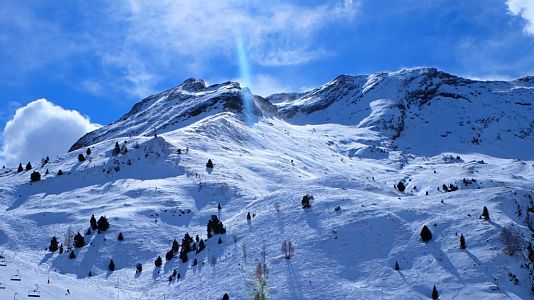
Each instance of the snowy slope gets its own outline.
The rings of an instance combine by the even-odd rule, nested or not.
[[[287,95],[287,101],[280,100],[283,95],[270,96],[276,98],[280,113],[295,124],[314,124],[337,123],[371,128],[394,140],[399,149],[418,155],[431,156],[450,151],[461,153],[482,153],[498,157],[511,158],[534,159],[534,152],[529,150],[534,138],[534,80],[531,76],[508,82],[490,81],[486,82],[470,80],[445,73],[432,68],[416,68],[390,73],[378,73],[367,76],[340,76],[333,81],[311,91],[301,94]]]
[[[279,99],[277,106],[284,119],[272,115],[273,110],[256,111],[258,118],[255,123],[246,123],[242,109],[226,109],[217,101],[197,117],[183,115],[179,112],[209,99],[208,93],[243,93],[231,83],[209,88],[202,86],[182,88],[177,94],[200,93],[188,101],[158,102],[156,97],[145,100],[119,121],[81,139],[71,152],[54,159],[47,165],[33,164],[44,177],[40,182],[29,183],[30,172],[11,169],[0,170],[0,252],[4,251],[8,267],[0,267],[0,281],[8,287],[0,292],[0,299],[11,299],[16,291],[22,300],[37,283],[44,299],[197,299],[221,299],[225,292],[233,299],[250,299],[256,287],[256,267],[264,248],[269,271],[266,286],[269,299],[429,299],[434,284],[439,289],[440,299],[531,299],[533,262],[528,262],[526,244],[533,236],[526,223],[527,215],[534,221],[534,162],[506,153],[505,143],[495,156],[484,151],[468,153],[469,146],[459,143],[462,151],[447,150],[435,155],[417,155],[418,151],[437,151],[445,146],[435,140],[419,145],[417,137],[402,138],[412,122],[398,111],[404,100],[378,93],[381,87],[372,88],[377,94],[368,111],[353,119],[344,119],[358,104],[349,104],[341,92],[327,106],[297,97],[286,102]],[[207,249],[195,255],[191,252],[188,263],[182,263],[177,257],[167,262],[164,257],[174,239],[180,240],[186,232],[206,239],[206,224],[212,214],[219,215],[227,230],[219,245],[215,236],[207,242]],[[89,217],[107,215],[111,225],[108,231],[85,236],[86,246],[75,250],[77,257],[73,259],[46,251],[52,236],[63,238],[68,226],[83,234],[89,227]],[[500,231],[511,225],[522,237],[521,248],[513,257],[506,254]],[[524,102],[532,101],[526,88],[512,89],[514,83],[491,83],[510,94],[525,93]],[[291,240],[295,247],[295,256],[285,261],[280,249],[283,240]],[[420,240],[419,232],[425,224],[432,230],[433,240],[426,244]],[[405,126],[398,137],[386,124],[399,122],[404,117]],[[303,210],[300,202],[304,194],[313,194],[312,209]],[[116,142],[129,148],[127,153],[113,156],[111,152]],[[491,221],[478,219],[484,205],[489,209]],[[8,277],[20,269],[22,282],[11,282]],[[465,235],[467,249],[459,250],[459,234]],[[404,192],[397,191],[393,185],[402,180],[407,185]],[[88,148],[92,150],[83,163],[76,158]],[[180,280],[167,281],[173,269],[180,273]],[[442,184],[459,186],[457,191],[444,192]],[[158,255],[163,258],[164,266],[155,269],[154,260]],[[346,77],[351,83],[367,81],[367,77]],[[114,260],[117,269],[111,273],[107,268],[110,259]],[[143,263],[143,273],[135,274],[135,263]],[[521,105],[516,113],[525,115],[529,105]],[[327,121],[338,104],[338,117]],[[207,159],[213,159],[214,169],[206,169]],[[532,149],[533,139],[527,136],[524,143]],[[176,108],[175,115],[157,115]],[[125,241],[117,241],[119,231],[125,235]],[[310,108],[317,104],[325,115]],[[254,216],[249,223],[246,218],[248,211]],[[400,271],[393,270],[396,260],[400,266]],[[405,76],[401,72],[383,77]],[[157,137],[150,131],[159,127]],[[194,258],[200,263],[192,266]]]

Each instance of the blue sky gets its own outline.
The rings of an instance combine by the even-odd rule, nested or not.
[[[16,110],[39,98],[44,98],[66,109],[78,111],[95,123],[106,124],[116,120],[144,96],[173,87],[190,77],[199,77],[211,83],[240,79],[236,45],[240,38],[250,62],[250,84],[252,92],[263,95],[279,91],[299,91],[325,83],[340,74],[365,74],[416,66],[433,66],[451,73],[480,79],[506,79],[534,74],[534,0],[478,0],[462,1],[440,0],[416,0],[250,1],[183,1],[179,0],[143,1],[88,1],[68,0],[28,1],[2,0],[0,6],[0,128],[4,127]]]

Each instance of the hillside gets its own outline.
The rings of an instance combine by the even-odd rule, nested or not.
[[[360,76],[343,76],[314,90],[298,94],[279,94],[262,99],[233,82],[207,87],[201,80],[189,80],[176,88],[143,100],[119,120],[84,136],[68,152],[44,165],[33,161],[34,170],[19,172],[13,167],[0,171],[0,249],[8,266],[0,266],[0,299],[11,299],[15,291],[22,300],[37,283],[43,299],[220,299],[227,292],[231,299],[251,299],[258,290],[257,267],[263,256],[269,271],[264,285],[268,299],[429,299],[435,284],[442,299],[531,299],[534,265],[529,259],[528,242],[532,240],[534,170],[532,125],[533,83],[529,78],[508,82],[477,82],[427,68]],[[165,256],[175,238],[181,245],[185,232],[206,240],[206,250],[190,253],[185,263],[177,256],[167,261]],[[53,235],[64,245],[67,227],[84,235],[85,246],[74,250],[76,258],[46,250]],[[91,215],[108,217],[111,228],[99,234],[94,231],[86,235]],[[207,239],[206,225],[213,214],[219,217],[227,232]],[[512,228],[518,249],[509,256],[502,235],[503,228]],[[281,252],[282,242],[289,240],[295,246],[294,256],[287,261]],[[427,243],[421,241],[420,231],[426,224],[434,237]],[[304,195],[312,195],[311,208],[303,209],[301,201]],[[29,180],[32,171],[39,171],[43,178],[36,183]],[[116,155],[112,153],[116,143],[129,149]],[[489,210],[490,221],[479,218],[484,206]],[[465,236],[466,249],[459,249],[459,235]],[[158,269],[153,261],[160,255],[164,264]],[[111,258],[116,264],[115,272],[107,270]],[[9,280],[19,270],[22,282]],[[394,186],[402,181],[407,188],[402,192]],[[142,273],[134,272],[137,262],[143,265]],[[209,158],[213,161],[214,169],[205,167]],[[181,275],[168,280],[174,269]],[[255,122],[248,122],[247,114],[253,114]],[[125,240],[116,240],[121,231]],[[478,136],[478,144],[468,141]],[[77,160],[82,153],[86,161]]]

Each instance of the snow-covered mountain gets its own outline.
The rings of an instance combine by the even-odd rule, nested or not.
[[[145,99],[119,120],[82,137],[67,153],[44,164],[34,161],[32,171],[6,169],[0,171],[0,247],[6,266],[0,266],[0,299],[22,298],[37,285],[43,299],[221,299],[226,292],[231,299],[250,299],[262,289],[269,299],[430,299],[434,284],[442,299],[532,299],[534,252],[527,242],[532,240],[534,216],[533,105],[534,85],[531,76],[510,82],[483,82],[463,79],[427,67],[365,76],[341,76],[319,88],[299,94],[277,94],[264,99],[232,82],[207,87],[201,80],[188,80],[174,89]],[[54,235],[65,246],[68,226],[83,236],[85,246],[74,249],[75,258],[47,250]],[[206,242],[206,250],[189,252],[185,263],[178,256],[183,244],[172,259],[165,259],[175,238],[181,245],[185,232]],[[89,232],[91,215],[108,217],[110,228],[102,233]],[[207,238],[207,225],[213,214],[225,225],[226,233]],[[294,244],[294,256],[286,260],[281,250],[284,240]],[[424,225],[430,229],[433,239],[424,243],[419,234]],[[311,208],[302,208],[304,195],[312,195]],[[36,170],[42,175],[39,181],[30,182],[30,174]],[[485,206],[489,212],[490,220],[479,218]],[[459,249],[460,235],[465,237],[466,249]],[[159,255],[164,262],[160,268],[153,263]],[[114,272],[108,269],[111,258],[116,266]],[[135,273],[137,263],[142,264],[143,272]],[[10,280],[18,271],[22,281]],[[205,166],[211,158],[214,168]]]

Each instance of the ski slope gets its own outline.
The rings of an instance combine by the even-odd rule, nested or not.
[[[30,171],[18,172],[12,167],[0,171],[0,252],[4,251],[7,267],[0,267],[0,282],[7,284],[0,292],[0,299],[27,298],[27,293],[38,285],[42,299],[221,299],[226,292],[233,299],[252,299],[256,288],[256,268],[264,250],[267,267],[266,293],[269,299],[429,299],[435,284],[442,299],[531,299],[533,263],[528,261],[526,246],[533,236],[526,221],[527,214],[534,221],[534,161],[509,157],[506,146],[487,152],[491,145],[482,143],[477,154],[471,145],[455,144],[458,148],[431,156],[407,150],[406,142],[414,149],[444,149],[448,144],[436,137],[423,143],[419,138],[403,139],[404,130],[416,130],[406,125],[399,138],[392,138],[390,130],[372,125],[382,120],[395,120],[395,102],[374,100],[370,113],[355,122],[305,121],[310,115],[300,114],[298,118],[260,114],[252,124],[245,123],[242,111],[206,109],[204,117],[157,133],[113,135],[104,127],[105,138],[55,158],[47,165],[31,162],[43,176],[42,181],[30,183]],[[183,264],[178,257],[166,262],[165,256],[174,238],[180,242],[185,233],[207,239],[206,226],[212,214],[218,215],[226,228],[227,234],[209,239],[205,251],[189,254],[189,261]],[[68,227],[85,234],[92,214],[109,217],[109,231],[85,235],[86,246],[75,250],[76,259],[46,251],[52,236],[57,236],[62,244]],[[506,255],[501,230],[510,226],[522,237],[521,248],[514,256]],[[295,247],[294,257],[288,261],[282,255],[281,244],[289,239]],[[419,234],[425,224],[432,230],[433,239],[426,244],[421,241]],[[128,152],[114,157],[111,152],[115,144],[126,145]],[[314,196],[310,209],[302,209],[301,200],[306,193]],[[89,147],[92,153],[82,163],[76,158]],[[489,210],[491,221],[478,218],[484,206]],[[459,186],[457,191],[443,192],[442,184]],[[465,235],[467,249],[459,249],[459,234]],[[157,269],[153,263],[157,256],[163,257],[163,266]],[[393,186],[401,180],[407,189],[401,193]],[[8,280],[18,269],[22,282]],[[167,280],[175,268],[181,279]],[[532,149],[534,139],[527,137],[523,143]],[[115,262],[116,271],[107,270],[110,258]],[[141,273],[134,272],[136,263],[144,265]],[[214,162],[214,169],[205,168],[209,158]],[[121,231],[126,240],[116,240]],[[393,269],[397,261],[401,270]],[[254,216],[248,222],[247,212]]]

